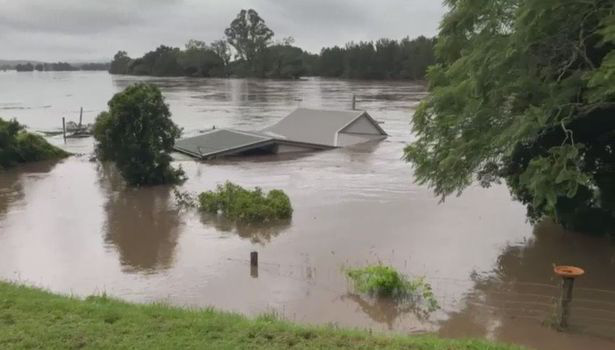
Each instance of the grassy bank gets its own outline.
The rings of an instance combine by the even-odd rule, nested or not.
[[[310,349],[405,349],[438,350],[442,349],[511,350],[516,348],[479,341],[446,340],[432,337],[377,336],[361,331],[340,330],[331,328],[300,326],[263,316],[253,321],[238,315],[209,310],[189,310],[160,305],[139,305],[126,303],[104,297],[90,297],[84,300],[56,295],[37,289],[0,282],[0,349],[40,348],[51,349],[88,348],[123,349],[193,349],[285,349],[289,348]]]

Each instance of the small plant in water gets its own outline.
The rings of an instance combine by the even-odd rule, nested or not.
[[[253,224],[268,223],[290,219],[293,212],[289,197],[281,190],[272,190],[267,193],[256,187],[253,191],[227,181],[224,185],[218,185],[215,191],[210,191],[204,192],[196,196],[188,192],[184,192],[174,189],[174,194],[176,203],[179,208],[197,208],[203,212],[216,215],[220,214],[227,219],[243,224]]]
[[[439,309],[439,305],[434,295],[430,284],[422,277],[414,279],[410,279],[400,273],[390,266],[385,266],[380,264],[359,268],[351,268],[346,270],[346,275],[352,281],[356,291],[373,297],[394,299],[397,303],[413,305],[412,309],[427,314]]]
[[[198,208],[203,211],[214,214],[220,213],[227,218],[238,222],[247,223],[266,223],[279,220],[289,219],[292,215],[293,210],[288,196],[282,190],[272,190],[265,194],[258,186],[253,191],[227,181],[224,185],[218,185],[216,191],[209,191],[201,193],[198,197]]]

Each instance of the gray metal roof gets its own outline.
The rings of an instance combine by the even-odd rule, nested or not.
[[[221,153],[232,149],[241,148],[252,145],[258,144],[272,140],[272,138],[267,136],[249,132],[240,131],[225,129],[218,129],[209,131],[201,135],[193,137],[181,139],[176,142],[174,147],[177,151],[201,158]]]
[[[365,111],[341,111],[319,110],[301,108],[296,110],[274,125],[258,132],[250,132],[227,129],[211,130],[201,135],[178,140],[174,147],[176,151],[201,159],[241,153],[248,150],[275,145],[287,144],[314,149],[323,149],[337,147],[337,134],[360,117],[365,116],[378,130],[383,135],[387,135]]]
[[[325,145],[335,147],[335,137],[337,132],[366,112],[357,110],[347,111],[336,111],[299,108],[277,123],[270,127],[264,129],[260,132],[272,137],[314,144]]]

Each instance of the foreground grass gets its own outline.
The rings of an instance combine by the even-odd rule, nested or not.
[[[156,304],[148,305],[129,304],[102,296],[90,297],[85,300],[56,295],[37,289],[0,282],[0,349],[20,349],[25,348],[48,349],[92,348],[121,349],[284,349],[290,348],[311,349],[388,349],[455,350],[459,349],[490,350],[511,350],[516,348],[471,340],[447,340],[431,337],[416,337],[371,335],[366,332],[334,329],[329,327],[309,327],[296,325],[265,316],[252,320],[238,315],[209,310],[188,310]]]

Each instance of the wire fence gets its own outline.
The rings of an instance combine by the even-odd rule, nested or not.
[[[440,314],[445,316],[438,321],[445,323],[447,319],[463,313],[486,313],[501,320],[512,321],[534,322],[537,327],[553,325],[558,311],[561,288],[561,282],[555,279],[546,283],[531,281],[505,281],[492,276],[481,279],[471,278],[464,279],[446,276],[424,276],[430,284],[441,307]],[[615,339],[615,290],[576,286],[570,309],[569,327],[568,331]],[[324,291],[334,295],[343,295],[348,291],[340,286],[339,280],[343,278],[343,267],[326,271],[317,270],[310,265],[296,264],[283,264],[267,261],[259,261],[258,266],[259,273],[303,283],[310,287]],[[229,259],[228,260],[240,264],[250,266],[249,259]],[[411,278],[424,277],[410,275]]]

